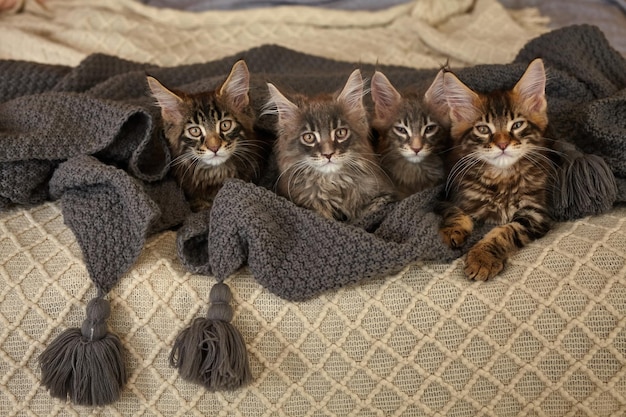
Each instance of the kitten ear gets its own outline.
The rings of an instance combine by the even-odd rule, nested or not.
[[[266,113],[270,113],[273,111],[271,109],[275,110],[278,115],[280,120],[292,120],[298,113],[299,108],[295,104],[290,101],[271,83],[267,83],[268,90],[270,95],[270,99],[264,108],[269,109],[263,112]]]
[[[371,94],[374,105],[374,110],[376,118],[386,121],[392,117],[401,99],[400,93],[396,90],[388,79],[383,73],[376,71],[371,80]]]
[[[360,70],[356,69],[350,75],[344,87],[337,97],[337,101],[343,103],[347,108],[351,112],[355,111],[364,112],[365,110],[363,103],[364,85]]]
[[[164,120],[171,123],[178,124],[183,122],[183,116],[181,109],[183,102],[181,98],[161,84],[157,79],[151,76],[147,76],[147,81],[153,97],[157,100],[157,102],[161,109],[161,114]]]
[[[543,62],[539,57],[530,63],[522,76],[515,86],[513,90],[519,97],[521,102],[526,109],[530,112],[535,112],[542,113],[546,111],[547,103],[545,96],[545,91],[546,77]]]
[[[480,111],[478,107],[479,103],[479,96],[462,82],[451,72],[445,72],[443,75],[443,88],[447,104],[450,110],[449,114],[450,118],[453,122],[462,122],[473,123],[479,115]]]
[[[243,60],[238,60],[233,66],[229,75],[220,88],[218,95],[221,96],[226,96],[232,105],[239,111],[243,110],[249,103],[249,91],[250,77],[248,68],[246,64]]]
[[[433,115],[440,123],[448,125],[450,121],[450,108],[445,94],[444,85],[444,70],[442,69],[437,74],[434,80],[424,95],[424,102],[426,106],[433,114]]]

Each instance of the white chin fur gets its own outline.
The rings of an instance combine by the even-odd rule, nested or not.
[[[211,166],[218,166],[224,163],[229,157],[229,155],[224,155],[218,154],[218,155],[211,153],[207,153],[203,155],[202,155],[200,159],[201,162],[206,165]]]
[[[323,163],[314,167],[320,172],[326,174],[333,173],[337,172],[340,168],[340,164],[339,164],[335,162],[325,162]]]
[[[511,166],[516,163],[519,159],[519,155],[512,155],[508,153],[499,153],[495,156],[490,156],[487,160],[487,162],[494,166],[498,168],[507,168]]]
[[[405,154],[404,156],[409,162],[417,164],[423,161],[426,155],[421,152],[418,154],[413,153],[411,154]]]

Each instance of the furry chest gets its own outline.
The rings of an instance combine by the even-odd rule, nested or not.
[[[464,211],[476,220],[490,224],[503,224],[511,221],[516,212],[523,206],[528,204],[528,201],[537,197],[537,193],[542,194],[542,192],[528,187],[528,182],[524,181],[519,178],[509,178],[508,181],[491,181],[485,178],[483,180],[467,186],[458,196],[457,201]]]

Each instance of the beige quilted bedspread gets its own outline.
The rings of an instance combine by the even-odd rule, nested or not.
[[[235,320],[248,345],[254,380],[250,387],[233,392],[212,393],[180,379],[167,360],[175,335],[195,317],[204,314],[212,278],[186,273],[177,258],[174,231],[151,237],[135,267],[125,275],[110,294],[113,311],[109,324],[125,345],[130,379],[121,400],[110,406],[92,409],[52,399],[39,383],[38,354],[61,330],[81,324],[86,302],[95,295],[74,236],[64,225],[59,206],[53,202],[30,208],[17,208],[0,213],[0,415],[5,416],[384,416],[626,416],[626,207],[605,214],[559,225],[545,237],[516,254],[500,277],[486,283],[469,282],[462,275],[462,259],[450,264],[418,263],[397,275],[330,292],[306,302],[285,302],[263,289],[245,269],[227,281],[234,292]],[[347,12],[285,7],[241,12],[209,12],[194,14],[170,10],[151,9],[129,0],[98,1],[48,0],[46,10],[29,1],[23,14],[0,16],[0,57],[73,65],[94,51],[167,66],[211,60],[266,43],[275,43],[304,52],[345,60],[436,68],[449,58],[453,66],[509,62],[524,43],[542,31],[544,22],[532,9],[509,13],[494,0],[418,1],[380,12]]]

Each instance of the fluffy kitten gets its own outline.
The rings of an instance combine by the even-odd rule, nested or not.
[[[448,122],[447,111],[441,112],[441,103],[433,103],[433,100],[440,99],[443,85],[443,71],[440,71],[423,97],[414,91],[398,92],[383,73],[376,71],[371,80],[371,94],[374,104],[374,112],[371,125],[378,136],[377,152],[382,156],[381,165],[393,182],[399,197],[403,198],[422,190],[440,184],[444,178],[444,170],[440,153],[444,150],[448,136]]]
[[[444,210],[440,232],[446,244],[453,248],[459,248],[472,232],[475,223],[483,222],[497,225],[469,250],[465,263],[465,273],[471,279],[486,280],[500,272],[511,253],[547,233],[551,225],[547,199],[551,166],[549,143],[543,136],[548,123],[545,90],[546,79],[543,63],[539,58],[530,63],[523,75],[511,90],[481,94],[474,92],[449,71],[444,76],[444,94],[450,109],[452,146],[449,153],[451,170],[447,186],[449,204]]]
[[[171,172],[184,191],[194,211],[209,209],[215,196],[227,178],[237,178],[247,181],[258,181],[265,156],[263,142],[257,139],[254,128],[255,117],[249,101],[249,71],[244,61],[239,61],[234,64],[228,77],[217,90],[191,94],[167,89],[155,78],[148,76],[147,80],[151,91],[161,109],[164,132],[172,155]]]
[[[313,210],[327,218],[345,221],[354,221],[370,210],[392,198],[390,184],[379,166],[373,149],[368,137],[369,127],[367,112],[363,104],[364,86],[360,71],[354,70],[340,93],[307,97],[298,94],[291,102],[272,84],[268,84],[270,99],[267,107],[276,109],[278,116],[278,136],[275,146],[276,160],[279,172],[276,190],[278,194],[288,198],[297,205]]]

